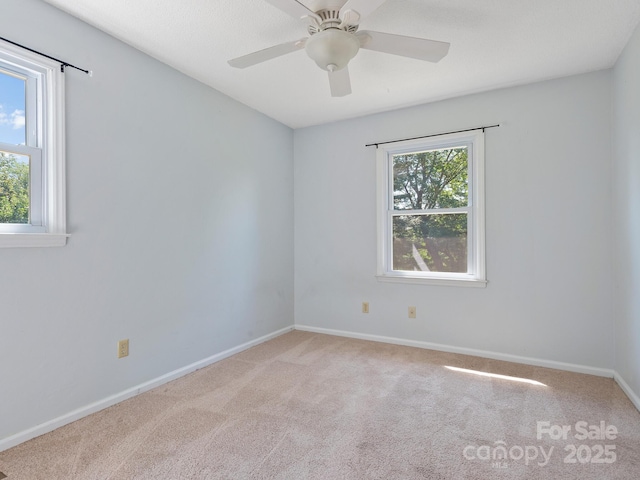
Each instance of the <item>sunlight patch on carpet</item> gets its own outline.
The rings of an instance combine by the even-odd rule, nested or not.
[[[547,386],[547,385],[537,381],[530,379],[523,378],[503,375],[480,371],[467,369],[456,367],[449,366],[445,366],[445,368],[455,371],[460,372],[474,374],[476,375],[494,378],[513,381],[532,384],[533,385]]]

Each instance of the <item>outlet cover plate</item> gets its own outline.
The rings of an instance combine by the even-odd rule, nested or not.
[[[124,340],[120,340],[118,343],[118,358],[123,358],[129,355],[129,341],[130,340],[126,339]]]

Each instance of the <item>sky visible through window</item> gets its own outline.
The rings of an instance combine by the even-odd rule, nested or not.
[[[0,70],[0,142],[16,145],[25,144],[25,81],[22,79],[5,73]]]

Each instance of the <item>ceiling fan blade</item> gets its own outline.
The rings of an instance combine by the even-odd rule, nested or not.
[[[380,5],[387,0],[347,0],[340,10],[340,17],[343,21],[343,23],[350,25],[358,25],[361,20],[377,9]],[[353,11],[358,14],[354,16]]]
[[[302,39],[277,45],[227,61],[229,65],[236,68],[244,68],[255,65],[274,58],[285,55],[304,48],[307,38]]]
[[[305,6],[301,3],[295,0],[264,0],[268,3],[290,15],[297,19],[302,18],[306,16],[315,16],[315,12],[311,11]]]
[[[346,66],[340,70],[330,71],[328,73],[331,92],[332,97],[340,97],[348,95],[352,93],[349,73],[348,66]]]
[[[356,34],[360,40],[362,48],[432,62],[437,62],[447,55],[450,45],[449,43],[413,37],[404,36],[372,31],[363,31]]]

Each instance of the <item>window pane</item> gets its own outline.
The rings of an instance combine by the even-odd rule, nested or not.
[[[25,155],[21,155],[0,151],[0,223],[10,223],[25,224],[29,222],[29,170],[30,168],[29,157]]]
[[[467,206],[468,200],[468,151],[467,146],[452,148],[393,155],[393,204],[395,210],[420,210],[438,208],[454,208]]]
[[[26,143],[25,113],[26,109],[25,93],[26,83],[25,79],[11,75],[0,69],[0,142],[17,145]]]
[[[467,213],[462,213],[450,214],[402,215],[393,217],[393,270],[406,271],[426,271],[467,273]]]

